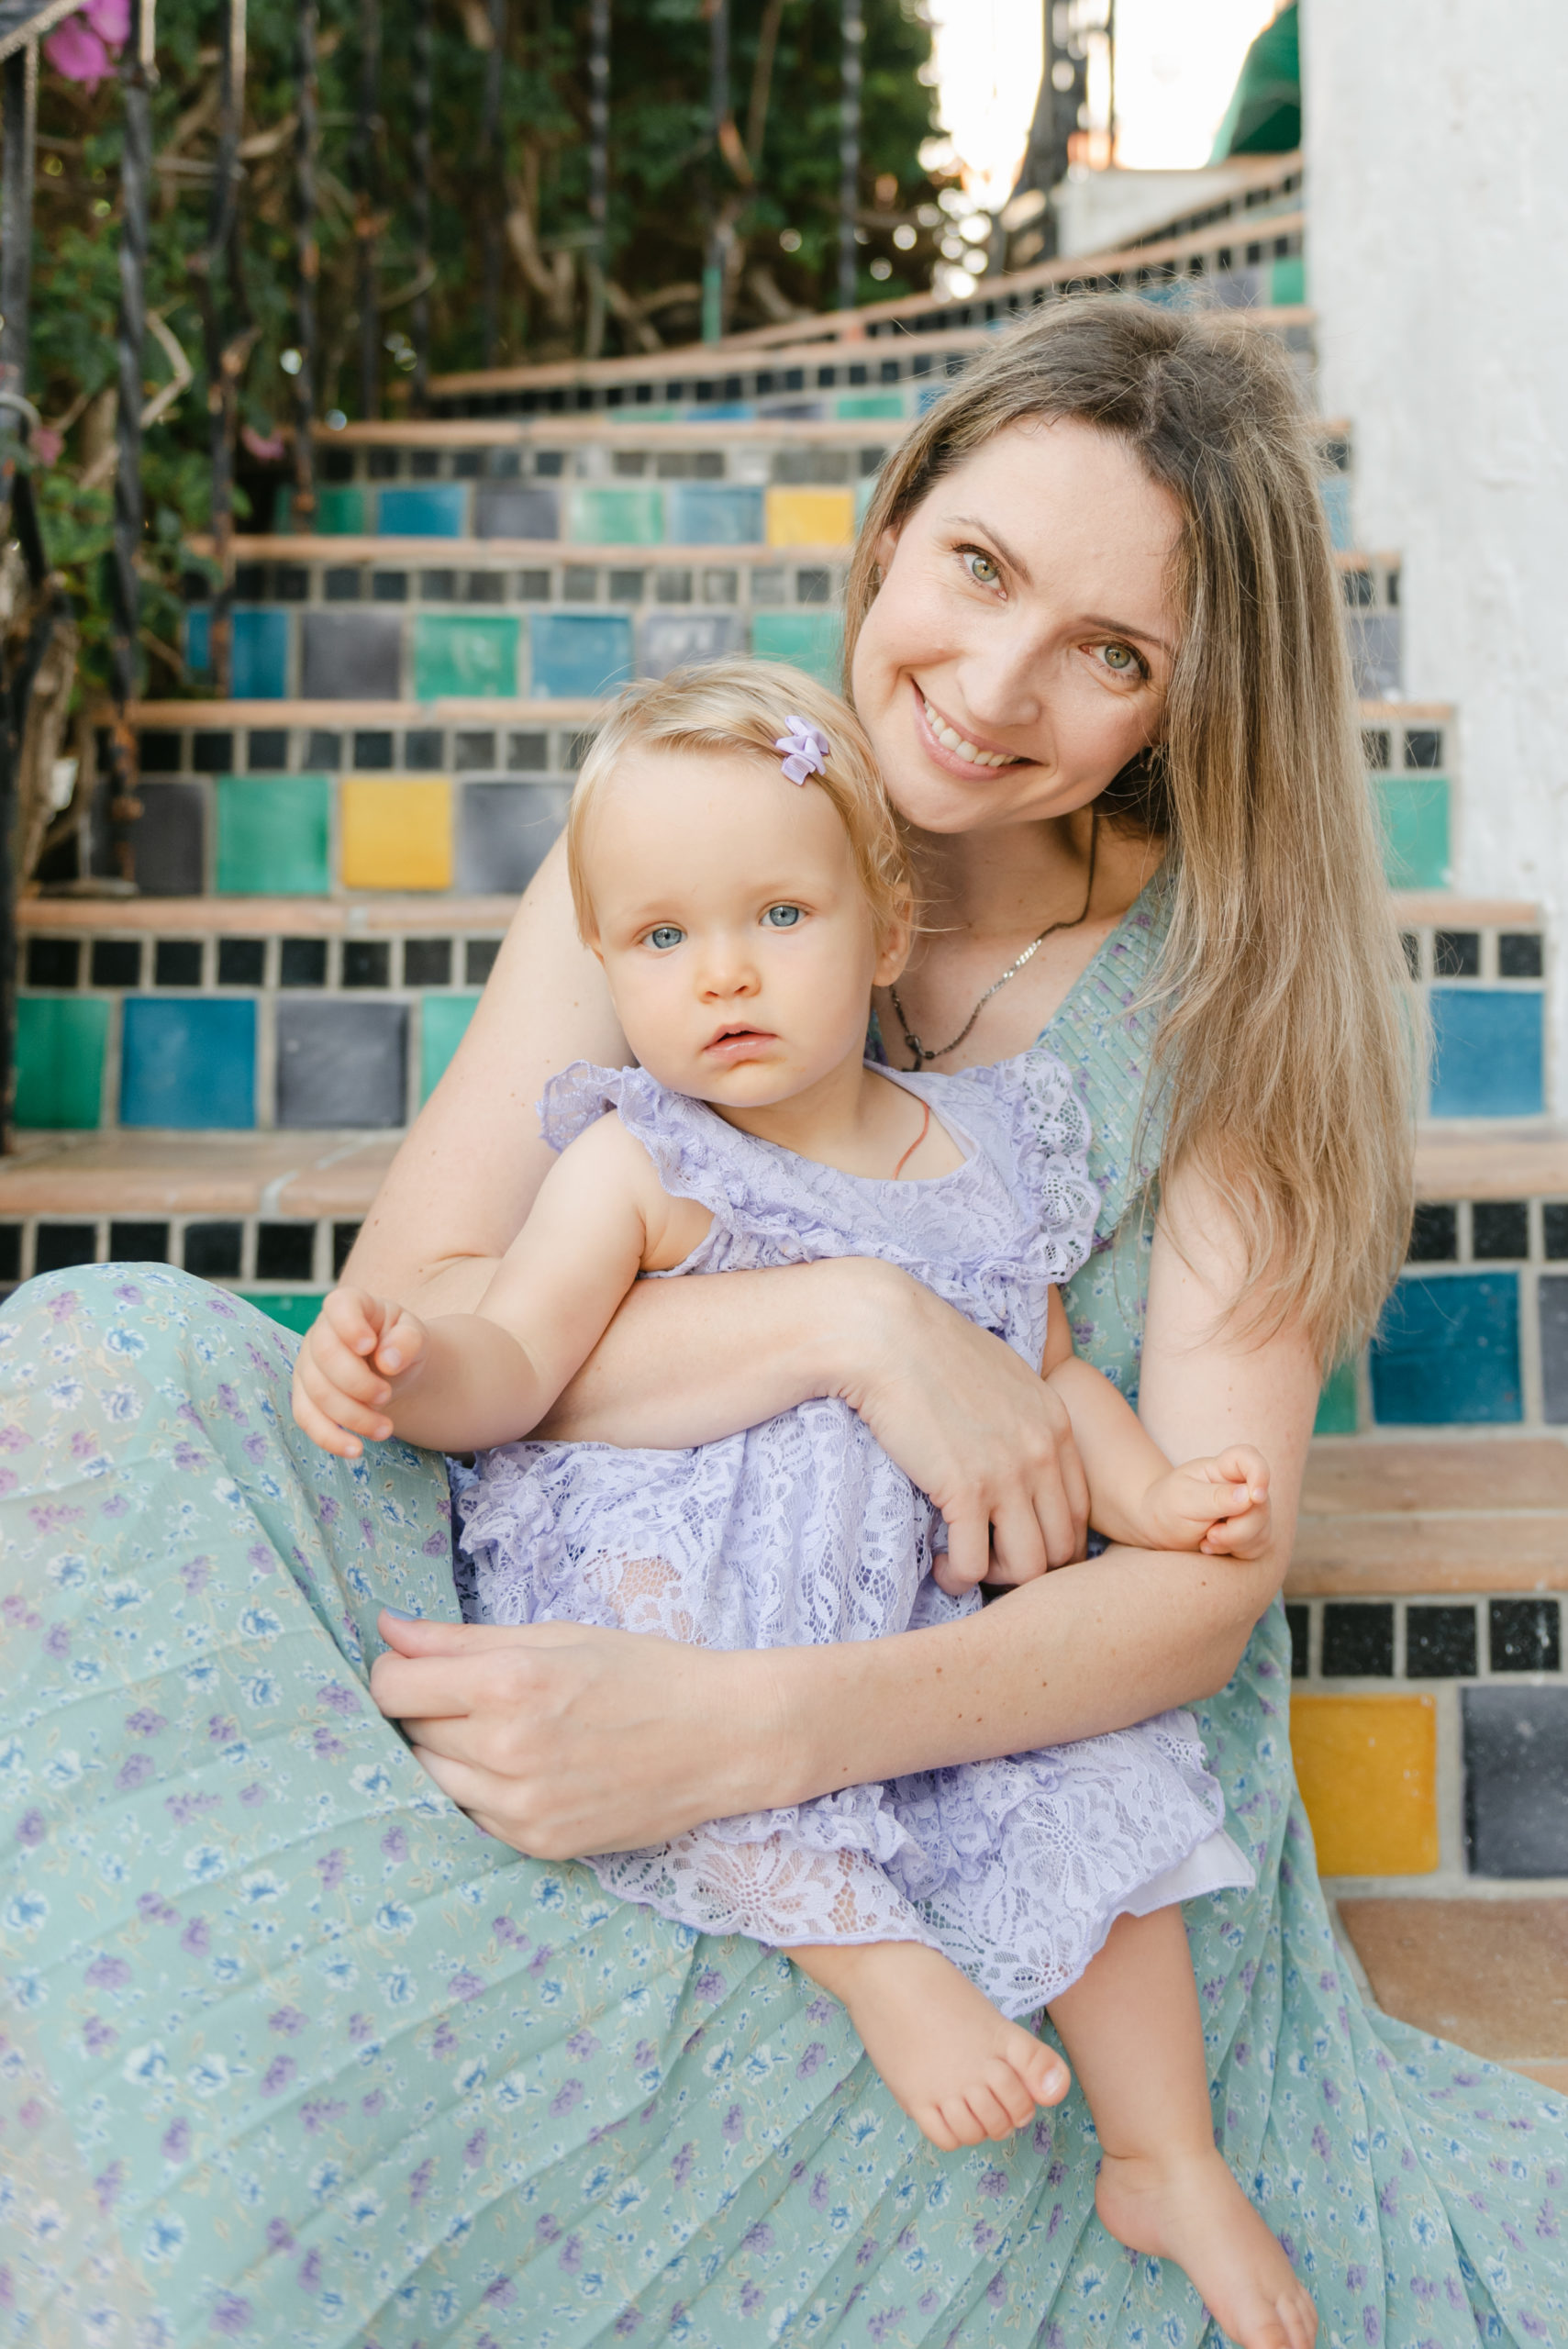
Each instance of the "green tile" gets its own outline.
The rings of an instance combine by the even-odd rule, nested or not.
[[[655,485],[638,486],[578,488],[572,498],[569,537],[573,543],[597,545],[658,545],[664,541],[664,492]]]
[[[265,1293],[250,1291],[239,1291],[244,1300],[292,1332],[302,1335],[313,1325],[319,1313],[325,1292]]]
[[[425,995],[422,999],[420,1061],[420,1104],[427,1100],[443,1074],[465,1031],[480,998],[477,991],[470,993]]]
[[[857,531],[863,521],[878,485],[878,476],[867,476],[860,479],[855,485],[855,520]]]
[[[757,658],[790,663],[837,690],[840,683],[842,631],[841,616],[833,610],[788,610],[755,614],[752,620],[752,651]]]
[[[835,402],[836,416],[842,420],[878,419],[886,418],[902,419],[905,412],[902,394],[896,391],[841,395]]]
[[[1372,781],[1383,828],[1385,877],[1390,887],[1399,889],[1445,888],[1451,885],[1450,785],[1446,778],[1427,774],[1373,776]]]
[[[100,1125],[103,1069],[111,1007],[106,1000],[25,996],[17,1004],[17,1083],[15,1121],[18,1128],[54,1130],[95,1130]]]
[[[448,697],[513,696],[517,692],[519,621],[516,617],[426,612],[417,615],[414,625],[414,687],[416,699],[427,702]]]
[[[1358,1431],[1357,1366],[1352,1361],[1340,1364],[1331,1371],[1321,1390],[1313,1431],[1315,1435],[1336,1435],[1355,1434]]]
[[[321,896],[329,891],[330,778],[322,773],[291,776],[219,776],[217,783],[217,892],[236,895]]]
[[[1271,302],[1275,306],[1302,306],[1307,301],[1304,255],[1298,254],[1276,259],[1272,264],[1271,285]]]
[[[362,535],[366,533],[366,511],[364,492],[358,486],[340,485],[318,488],[316,527],[317,532],[326,535]]]

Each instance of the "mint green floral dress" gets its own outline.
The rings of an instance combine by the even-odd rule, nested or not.
[[[708,1940],[605,1896],[586,1866],[530,1863],[481,1834],[435,1790],[367,1695],[379,1604],[455,1620],[443,1464],[394,1442],[349,1465],[313,1449],[287,1412],[294,1341],[238,1300],[161,1266],[59,1273],[18,1291],[0,1316],[0,2342],[91,2349],[234,2342],[317,2349],[573,2349],[619,2343],[954,2349],[1196,2349],[1219,2338],[1179,2271],[1122,2251],[1094,2216],[1095,2137],[1079,2096],[1003,2146],[942,2155],[893,2106],[837,2006],[755,1943]],[[1198,1725],[1258,1886],[1188,1905],[1220,2142],[1318,2302],[1325,2349],[1440,2349],[1568,2341],[1568,2109],[1529,2083],[1362,2009],[1331,1936],[1289,1763],[1287,1638],[1276,1606]],[[1080,1350],[1134,1391],[1148,1236],[1123,1210],[1146,1178],[1134,1152],[1149,1036],[1135,1003],[1159,939],[1158,900],[1147,895],[1105,945],[1046,1032],[1085,1090],[1105,1239],[1069,1297]]]

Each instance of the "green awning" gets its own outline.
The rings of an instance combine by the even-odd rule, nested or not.
[[[1300,146],[1301,136],[1298,0],[1290,0],[1250,46],[1209,160],[1214,164],[1239,155],[1290,152]]]

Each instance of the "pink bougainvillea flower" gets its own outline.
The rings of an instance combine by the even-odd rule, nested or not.
[[[31,433],[28,444],[30,451],[43,466],[51,466],[58,461],[63,446],[63,439],[61,433],[50,428],[41,426]]]
[[[130,30],[130,0],[87,0],[80,12],[93,30],[109,46],[118,48],[128,39]]]
[[[79,16],[67,18],[42,44],[50,63],[65,78],[94,89],[114,71],[109,54],[100,37]]]
[[[243,444],[250,453],[260,462],[272,462],[280,461],[285,453],[285,442],[281,435],[263,437],[248,425],[241,428],[240,437]]]

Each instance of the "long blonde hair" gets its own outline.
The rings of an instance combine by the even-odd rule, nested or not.
[[[845,675],[879,583],[878,551],[942,477],[1010,424],[1071,417],[1118,437],[1183,514],[1171,582],[1183,629],[1158,744],[1110,783],[1099,804],[1104,817],[1165,841],[1172,918],[1151,991],[1162,1008],[1155,1059],[1163,1176],[1187,1164],[1203,1172],[1233,1214],[1246,1248],[1241,1326],[1262,1332],[1296,1320],[1328,1361],[1369,1330],[1403,1259],[1411,1218],[1415,1091],[1421,1029],[1383,876],[1352,696],[1343,605],[1318,492],[1313,429],[1287,355],[1273,335],[1221,312],[1169,310],[1115,295],[1058,303],[999,338],[888,458],[863,524],[847,584]]]

